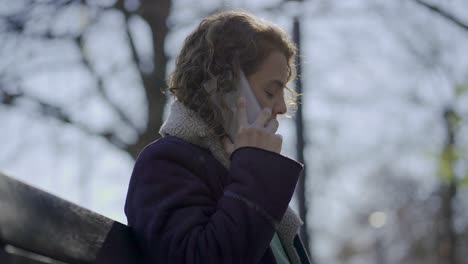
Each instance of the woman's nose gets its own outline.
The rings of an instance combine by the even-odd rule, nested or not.
[[[281,96],[280,99],[275,102],[275,105],[273,109],[273,116],[276,118],[277,115],[280,114],[285,114],[287,110],[286,103],[284,99],[284,96]]]

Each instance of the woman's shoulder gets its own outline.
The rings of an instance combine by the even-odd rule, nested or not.
[[[192,184],[195,179],[203,181],[208,185],[218,186],[218,182],[212,181],[217,178],[212,176],[213,174],[222,175],[224,167],[216,161],[209,150],[174,136],[165,136],[147,145],[140,153],[135,163],[131,178],[131,182],[141,181],[167,183],[170,181],[188,180]],[[177,175],[177,177],[167,177],[167,175]]]
[[[182,161],[187,160],[191,160],[195,157],[199,157],[209,155],[210,151],[200,146],[193,144],[182,139],[178,137],[170,135],[163,137],[156,140],[147,145],[139,154],[137,158],[137,162],[149,160],[160,159]]]

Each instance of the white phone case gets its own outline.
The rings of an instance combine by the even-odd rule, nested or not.
[[[240,74],[239,85],[238,89],[242,90],[241,91],[241,95],[245,98],[246,104],[246,110],[248,122],[250,124],[252,124],[256,119],[260,113],[261,109],[260,105],[257,99],[252,90],[252,88],[249,83],[243,71],[241,70],[240,69]]]
[[[253,92],[251,87],[243,71],[241,69],[239,72],[239,78],[236,89],[233,91],[224,95],[224,100],[231,111],[230,112],[232,118],[229,121],[229,114],[224,112],[223,113],[224,124],[223,124],[226,131],[232,142],[234,142],[234,140],[238,131],[237,110],[237,104],[239,96],[245,97],[247,120],[250,125],[254,122],[260,113],[261,109],[260,105],[256,97]]]

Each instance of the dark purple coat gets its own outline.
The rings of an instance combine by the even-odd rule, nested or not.
[[[253,147],[243,147],[236,150],[231,156],[231,166],[229,171],[217,160],[211,154],[209,150],[187,142],[174,136],[167,136],[148,145],[140,154],[136,162],[130,181],[125,207],[128,224],[132,229],[140,246],[145,253],[149,263],[277,263],[269,245],[291,199],[298,179],[303,169],[302,164],[276,153]]]

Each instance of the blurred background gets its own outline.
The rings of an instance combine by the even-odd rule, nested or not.
[[[167,114],[169,99],[161,93],[184,39],[206,15],[222,10],[243,9],[274,22],[292,34],[294,17],[300,24],[304,135],[304,158],[306,169],[303,198],[306,209],[305,226],[311,257],[314,263],[429,263],[468,264],[468,0],[315,0],[293,1],[267,0],[256,1],[184,0],[40,0],[0,0],[0,171],[108,217],[127,224],[123,208],[130,175],[139,151],[147,144],[159,137],[158,130]],[[282,119],[279,131],[284,137],[283,154],[295,158],[298,148],[294,116]],[[297,209],[299,196],[297,192],[290,205]]]

